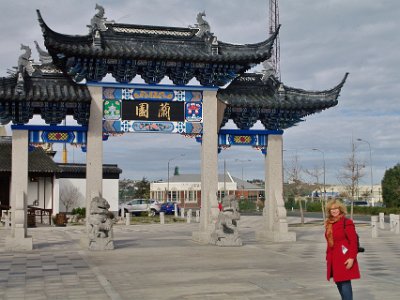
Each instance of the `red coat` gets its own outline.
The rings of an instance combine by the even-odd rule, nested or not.
[[[327,267],[327,280],[329,281],[332,276],[335,282],[345,281],[360,278],[360,274],[357,259],[358,248],[357,241],[357,237],[354,224],[352,220],[346,218],[346,225],[344,229],[344,218],[342,218],[332,225],[332,229],[334,244],[332,248],[327,245],[326,255]],[[345,262],[349,258],[354,258],[354,265],[348,270],[346,269]],[[325,236],[326,238],[326,231]]]

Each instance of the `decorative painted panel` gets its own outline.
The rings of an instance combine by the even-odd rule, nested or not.
[[[203,112],[202,107],[203,92],[199,90],[178,89],[168,86],[159,86],[156,88],[131,85],[125,88],[113,87],[103,87],[103,132],[107,134],[116,134],[130,132],[146,133],[150,132],[167,133],[177,133],[187,135],[198,135],[202,133]]]
[[[40,125],[11,125],[12,130],[28,130],[29,132],[28,136],[30,144],[58,143],[67,143],[79,145],[86,145],[87,141],[87,127],[83,126],[56,126],[48,125],[44,126]]]

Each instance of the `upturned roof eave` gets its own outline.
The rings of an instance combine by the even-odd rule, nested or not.
[[[296,88],[294,88],[289,86],[283,85],[283,89],[285,90],[285,93],[291,93],[301,95],[320,96],[320,95],[331,96],[338,96],[349,74],[350,73],[346,72],[342,80],[334,87],[330,89],[319,91],[311,90],[307,90]]]
[[[347,72],[341,82],[332,89],[321,91],[310,91],[288,87],[282,84],[283,88],[280,86],[281,82],[274,78],[275,83],[274,87],[266,84],[260,85],[260,79],[237,87],[233,81],[226,89],[220,89],[217,94],[217,99],[229,106],[236,107],[268,108],[273,109],[308,109],[323,110],[337,105],[340,92],[349,74]],[[248,76],[254,78],[261,77],[261,74],[248,74]]]

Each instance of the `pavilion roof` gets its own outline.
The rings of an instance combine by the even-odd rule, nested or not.
[[[34,65],[35,71],[31,76],[25,73],[22,75],[24,80],[23,88],[23,92],[16,91],[18,83],[18,78],[16,73],[8,77],[4,77],[0,78],[0,102],[9,101],[35,101],[58,102],[91,102],[91,97],[86,85],[77,84],[70,78],[66,76],[58,69],[52,65]]]
[[[6,124],[11,121],[15,124],[27,124],[34,114],[40,114],[47,124],[59,124],[68,115],[72,115],[79,124],[87,124],[90,111],[91,96],[86,85],[77,84],[70,77],[65,75],[56,67],[52,63],[36,64],[30,62],[27,72],[22,65],[15,69],[10,76],[6,77],[0,78],[0,124]]]
[[[101,45],[93,44],[93,33],[81,36],[61,34],[54,31],[46,24],[38,10],[38,19],[43,32],[46,47],[52,56],[61,52],[66,55],[89,56],[114,59],[120,58],[138,60],[142,59],[151,60],[165,60],[189,62],[216,63],[227,63],[252,64],[259,63],[269,58],[271,50],[277,33],[262,42],[251,44],[232,44],[219,41],[215,42],[219,52],[211,51],[211,42],[208,36],[200,37],[196,35],[200,28],[169,27],[113,23],[106,23],[107,29],[99,32]]]
[[[198,14],[198,20],[207,24],[189,28],[125,24],[106,21],[104,17],[93,16],[88,35],[68,35],[55,32],[45,23],[39,11],[37,11],[39,23],[42,29],[45,45],[55,64],[77,81],[85,80],[90,81],[101,81],[108,72],[119,82],[128,83],[138,74],[149,84],[159,83],[166,75],[177,85],[186,85],[194,76],[203,86],[222,86],[257,64],[270,58],[273,45],[279,30],[265,40],[254,44],[234,44],[218,41],[217,37],[211,32],[208,23],[201,18],[205,15]]]

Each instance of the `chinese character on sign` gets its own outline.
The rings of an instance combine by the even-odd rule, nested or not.
[[[142,117],[149,118],[149,104],[147,103],[140,103],[136,108],[136,114],[138,117]]]
[[[163,103],[159,105],[161,106],[160,107],[158,113],[158,117],[161,118],[165,118],[169,120],[170,120],[170,107],[169,103]]]

